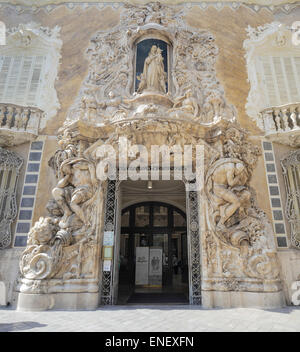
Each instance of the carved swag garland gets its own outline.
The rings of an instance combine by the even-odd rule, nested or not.
[[[249,183],[259,152],[248,140],[245,132],[235,122],[234,108],[226,103],[223,90],[216,78],[215,63],[218,51],[215,45],[213,36],[207,31],[195,31],[182,23],[181,13],[156,2],[143,6],[128,6],[121,18],[121,24],[114,32],[98,32],[92,39],[86,54],[90,62],[89,72],[76,102],[70,110],[59,139],[60,148],[51,159],[50,164],[56,172],[58,183],[52,192],[53,198],[48,205],[49,217],[41,218],[30,231],[27,248],[23,254],[20,265],[22,277],[20,291],[34,293],[64,290],[63,286],[68,285],[68,291],[79,290],[71,286],[75,281],[86,286],[92,283],[94,292],[99,290],[98,276],[100,237],[99,218],[103,211],[103,186],[96,176],[97,147],[103,144],[110,144],[117,150],[119,137],[125,136],[134,144],[143,144],[149,149],[151,145],[198,144],[204,145],[205,161],[205,179],[204,192],[200,195],[202,210],[206,204],[206,232],[202,234],[202,268],[203,281],[202,290],[278,291],[280,285],[279,274],[272,229],[265,215],[257,208]],[[133,92],[133,47],[139,37],[148,33],[167,37],[173,44],[173,59],[169,92]]]

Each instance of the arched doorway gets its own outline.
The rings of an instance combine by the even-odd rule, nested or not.
[[[186,214],[181,210],[175,206],[167,203],[154,201],[147,201],[134,204],[122,210],[120,245],[119,287],[118,302],[120,304],[130,303],[134,304],[143,303],[189,303],[188,282],[188,260]]]

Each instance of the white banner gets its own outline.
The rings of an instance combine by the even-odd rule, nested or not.
[[[149,247],[136,247],[136,263],[135,284],[138,285],[147,285],[148,283],[148,275],[149,255]]]
[[[162,274],[162,249],[160,248],[150,248],[149,269],[149,274],[150,276],[157,275],[161,276]]]

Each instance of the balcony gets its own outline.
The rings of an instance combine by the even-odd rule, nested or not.
[[[30,141],[34,140],[38,135],[39,127],[41,118],[44,112],[39,109],[34,107],[27,107],[11,104],[0,103],[0,146],[11,146],[21,144]]]
[[[273,107],[265,109],[260,112],[260,118],[262,118],[265,132],[265,137],[272,141],[291,146],[292,147],[300,147],[300,103],[294,103],[292,104],[288,104],[276,107]]]

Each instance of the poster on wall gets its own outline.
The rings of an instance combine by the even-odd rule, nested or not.
[[[103,263],[103,271],[105,271],[110,272],[111,270],[111,261],[109,260],[104,260]]]
[[[162,283],[162,248],[150,248],[149,261],[149,284],[152,285],[161,285]]]
[[[135,284],[138,285],[147,285],[148,283],[148,275],[149,255],[149,247],[136,247],[136,263]]]
[[[103,244],[103,246],[113,246],[114,244],[114,232],[112,231],[104,231]]]

